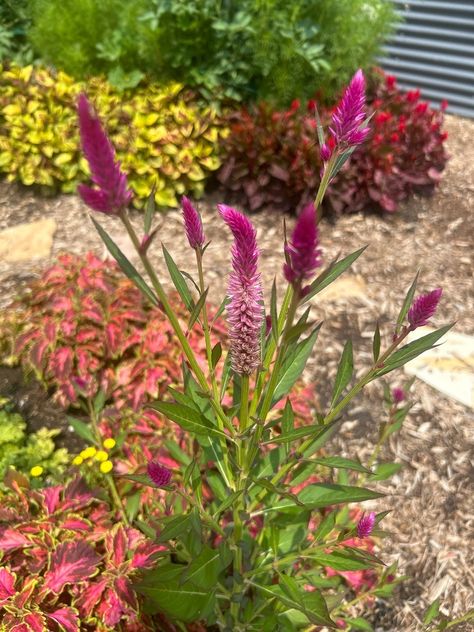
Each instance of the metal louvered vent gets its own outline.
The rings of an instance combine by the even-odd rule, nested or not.
[[[474,118],[474,0],[393,0],[403,21],[399,26],[397,34],[385,47],[385,54],[380,61],[385,70],[397,76],[399,86],[403,89],[421,88],[423,96],[437,106],[446,98],[449,103],[448,112]]]

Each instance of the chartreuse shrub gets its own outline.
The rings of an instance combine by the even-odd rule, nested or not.
[[[324,162],[321,184],[314,201],[305,206],[291,231],[282,242],[282,266],[286,283],[281,293],[274,283],[265,315],[256,232],[247,216],[224,204],[218,206],[223,230],[229,230],[234,239],[228,293],[219,311],[227,311],[228,337],[215,343],[210,334],[214,322],[206,306],[215,289],[207,285],[203,270],[203,257],[210,257],[200,215],[186,197],[183,201],[185,232],[196,266],[195,274],[180,271],[165,249],[166,266],[187,314],[177,313],[146,253],[153,244],[153,204],[148,205],[142,235],[134,230],[126,211],[129,195],[126,177],[114,155],[113,147],[84,95],[78,107],[84,154],[90,165],[94,186],[82,187],[80,193],[93,210],[116,218],[128,233],[148,276],[143,278],[97,220],[93,220],[102,239],[123,270],[151,303],[159,306],[170,325],[184,357],[181,377],[166,395],[148,403],[191,439],[189,454],[175,450],[177,465],[170,468],[157,451],[142,473],[112,469],[108,475],[115,486],[123,479],[140,482],[155,491],[156,499],[165,499],[166,515],[140,520],[140,526],[166,547],[152,570],[145,571],[134,588],[145,598],[147,613],[163,613],[181,625],[196,621],[225,630],[296,630],[316,626],[368,629],[367,621],[351,617],[351,594],[338,575],[350,571],[373,570],[380,579],[356,599],[391,594],[394,568],[383,568],[379,556],[363,545],[368,537],[384,536],[379,526],[385,515],[377,480],[386,477],[379,450],[384,440],[401,426],[410,406],[401,406],[400,392],[390,394],[390,416],[379,428],[379,440],[367,464],[346,456],[320,452],[331,436],[338,432],[349,405],[368,383],[385,376],[434,346],[450,328],[450,324],[408,343],[408,334],[424,325],[435,315],[442,293],[441,288],[416,296],[416,280],[411,286],[392,326],[374,331],[372,346],[373,360],[359,372],[355,371],[352,341],[345,343],[328,403],[306,424],[297,426],[290,396],[315,346],[322,324],[312,320],[310,300],[341,274],[362,254],[363,248],[323,267],[316,215],[325,191],[345,162],[370,133],[365,111],[364,76],[357,72],[331,119],[332,147],[327,143],[323,126],[317,125]],[[203,330],[206,357],[197,356],[188,339],[195,327]],[[372,502],[369,513],[356,518],[351,511],[351,503]],[[223,397],[232,384],[232,400]]]
[[[226,133],[214,110],[210,107],[199,105],[191,94],[178,84],[171,84],[161,87],[151,85],[121,95],[104,80],[96,78],[80,84],[62,72],[56,74],[46,69],[13,66],[3,69],[0,79],[0,172],[6,173],[9,180],[55,188],[68,192],[74,191],[78,182],[88,177],[87,163],[80,158],[78,133],[75,115],[76,100],[79,93],[86,88],[109,125],[124,169],[128,173],[130,186],[136,194],[137,200],[147,194],[151,186],[155,186],[155,199],[160,206],[176,206],[176,195],[189,192],[199,197],[202,193],[206,176],[220,166],[217,140]]]
[[[27,434],[26,423],[20,414],[15,413],[9,400],[5,398],[0,398],[0,488],[7,470],[11,467],[23,473],[36,479],[35,484],[41,483],[46,477],[49,482],[59,480],[65,469],[69,459],[66,448],[55,449],[54,438],[60,430],[42,428],[35,433]]]
[[[207,96],[248,101],[267,99],[284,105],[296,97],[309,97],[318,89],[329,95],[340,88],[358,66],[369,67],[392,27],[395,13],[390,0],[291,0],[228,0],[221,2],[214,0],[54,0],[31,0],[32,18],[29,39],[42,59],[78,78],[105,73],[114,84],[122,88],[134,85],[145,75],[157,81],[177,81],[202,90]]]
[[[447,134],[443,129],[443,111],[432,110],[426,102],[420,101],[420,91],[400,92],[393,76],[385,76],[381,72],[375,74],[369,95],[368,113],[373,116],[371,130],[366,143],[355,149],[350,161],[340,170],[328,188],[325,199],[325,205],[338,213],[364,210],[368,208],[391,212],[415,191],[430,195],[439,183],[448,158],[445,146]],[[310,100],[305,108],[296,100],[287,111],[277,111],[266,103],[232,112],[227,115],[231,133],[222,141],[222,167],[217,175],[225,193],[236,199],[252,212],[266,207],[294,213],[315,196],[320,183],[323,160],[317,140],[317,120],[314,101]],[[325,123],[330,124],[332,110],[323,107],[318,114]],[[328,140],[328,148],[335,142],[332,136]]]

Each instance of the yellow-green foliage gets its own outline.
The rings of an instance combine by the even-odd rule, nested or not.
[[[177,206],[176,196],[185,193],[198,197],[202,194],[206,177],[220,166],[217,140],[227,133],[216,112],[210,107],[197,103],[193,95],[177,82],[166,86],[151,85],[120,94],[103,79],[94,78],[84,82],[76,82],[66,74],[29,66],[0,68],[0,172],[6,173],[9,180],[17,180],[26,185],[39,185],[58,188],[66,192],[74,191],[79,181],[87,181],[89,172],[86,162],[80,154],[75,105],[78,94],[84,90],[96,107],[116,148],[124,169],[129,175],[129,182],[138,199],[146,197],[156,182],[156,203],[165,206]]]

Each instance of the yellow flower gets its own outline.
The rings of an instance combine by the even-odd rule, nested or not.
[[[83,459],[87,459],[91,458],[95,455],[97,451],[95,447],[91,446],[88,447],[81,451],[80,455]]]
[[[116,441],[112,438],[106,438],[103,442],[103,447],[109,450],[113,449],[115,446],[116,445]]]
[[[73,464],[78,466],[82,464],[83,462],[83,458],[81,455],[77,455],[73,460],[72,462]]]
[[[102,450],[98,450],[100,451],[97,451],[94,457],[97,461],[103,462],[107,461],[108,457],[108,453]]]
[[[33,477],[37,477],[41,476],[44,470],[45,469],[41,466],[37,466],[39,465],[32,467],[30,471],[30,475]]]
[[[113,468],[113,465],[111,461],[110,460],[106,460],[100,464],[100,471],[105,474],[109,473]]]

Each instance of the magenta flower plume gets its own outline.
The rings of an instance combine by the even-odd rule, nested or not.
[[[330,130],[338,146],[354,146],[363,143],[369,132],[369,127],[360,128],[365,118],[365,79],[362,70],[359,69],[355,74],[346,90],[335,111],[332,117],[332,124]]]
[[[263,320],[262,289],[260,278],[257,268],[259,252],[256,241],[256,231],[247,217],[232,208],[225,205],[218,205],[220,214],[232,232],[235,241],[232,250],[232,271],[229,279],[228,294],[230,301],[228,308],[228,314],[231,360],[232,366],[235,372],[244,375],[249,375],[256,370],[260,362],[260,332]]]
[[[394,404],[398,404],[404,401],[405,397],[405,393],[403,389],[399,387],[395,387],[392,391],[392,396]]]
[[[78,186],[78,192],[85,203],[94,210],[111,215],[116,215],[129,204],[132,194],[128,187],[126,174],[121,171],[120,162],[116,161],[114,149],[100,122],[98,117],[85,94],[80,94],[77,104],[81,142],[84,155],[89,164],[92,180],[98,188],[93,188],[82,184]]]
[[[372,532],[375,524],[375,520],[376,516],[375,512],[371,512],[367,515],[363,515],[359,521],[357,525],[357,534],[359,538],[365,538],[369,536]]]
[[[311,203],[304,207],[298,218],[289,242],[285,246],[285,253],[287,261],[284,266],[284,274],[287,281],[294,285],[301,285],[303,280],[311,278],[315,271],[321,264],[321,251],[319,247],[319,241],[318,230],[316,222],[316,210],[314,204]]]
[[[147,466],[147,472],[150,479],[157,487],[163,487],[168,486],[171,480],[172,474],[169,469],[165,467],[160,465],[157,461],[150,461]]]
[[[202,222],[200,215],[186,196],[183,196],[181,201],[182,207],[182,211],[186,234],[191,248],[196,249],[201,248],[204,244],[205,239]]]
[[[408,312],[408,320],[412,331],[419,327],[427,324],[429,320],[435,313],[442,294],[442,288],[438,288],[430,292],[423,294],[416,298]]]

